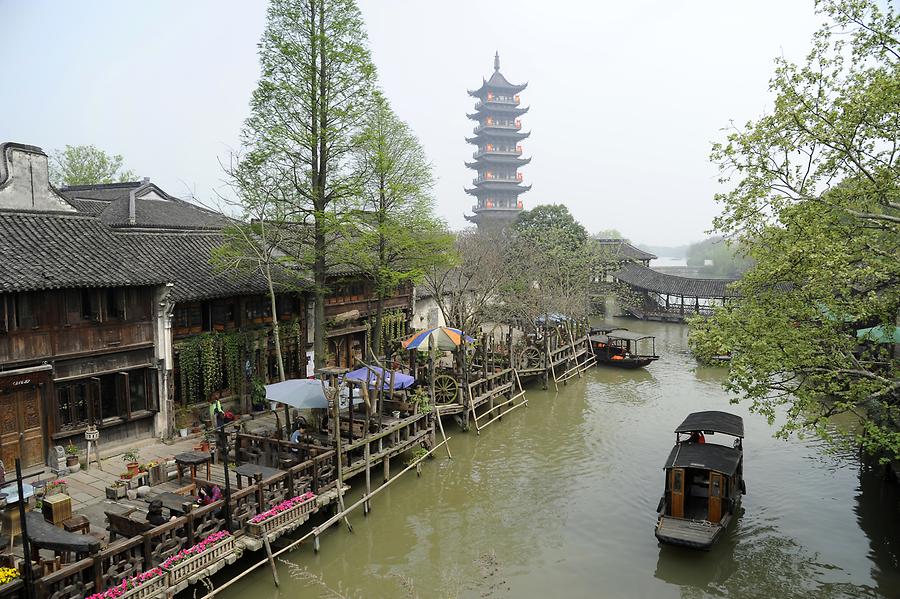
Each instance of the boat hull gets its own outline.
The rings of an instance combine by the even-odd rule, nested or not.
[[[597,358],[597,364],[601,365],[605,365],[628,369],[634,369],[644,367],[653,362],[657,358],[629,358],[627,357],[620,360],[615,360],[607,359],[605,356],[601,357],[596,354]]]

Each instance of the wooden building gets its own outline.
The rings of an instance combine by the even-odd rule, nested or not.
[[[213,251],[226,241],[222,230],[231,223],[226,217],[171,196],[146,179],[142,182],[64,187],[60,192],[79,210],[96,214],[103,223],[117,232],[124,244],[141,249],[145,265],[172,284],[166,311],[166,325],[171,334],[165,351],[170,357],[171,369],[160,385],[167,402],[165,429],[168,435],[176,429],[175,415],[192,423],[208,419],[207,401],[212,397],[223,400],[225,407],[241,412],[251,410],[250,393],[256,382],[264,384],[278,380],[275,346],[272,330],[272,309],[266,278],[256,272],[217,269],[211,261]],[[278,268],[276,309],[282,341],[282,351],[287,378],[306,376],[307,309],[304,278]]]
[[[377,300],[372,282],[350,269],[333,272],[329,279],[329,290],[325,302],[325,311],[327,346],[326,366],[357,368],[360,361],[366,360],[375,324]],[[406,335],[412,323],[413,305],[413,286],[405,283],[397,289],[392,296],[384,300],[383,319],[384,349]]]
[[[35,146],[7,143],[0,145],[0,355],[0,455],[7,466],[18,455],[26,468],[44,464],[52,446],[81,441],[87,425],[96,424],[104,440],[147,437],[156,434],[158,407],[157,381],[161,364],[161,303],[169,291],[164,278],[146,266],[131,246],[120,244],[115,233],[93,216],[77,212],[47,181],[47,156]]]

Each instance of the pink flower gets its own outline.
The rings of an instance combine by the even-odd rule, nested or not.
[[[315,494],[308,492],[284,501],[278,504],[266,511],[256,515],[249,521],[255,525],[264,521],[296,506],[307,502],[315,498]]]

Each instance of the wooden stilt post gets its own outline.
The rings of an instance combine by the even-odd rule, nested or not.
[[[267,533],[264,537],[264,544],[268,560],[270,564],[272,571],[274,582],[276,587],[280,586],[276,566],[270,544],[269,539]]]
[[[342,447],[340,425],[340,407],[339,390],[336,376],[332,376],[330,391],[326,396],[330,395],[333,407],[334,425],[336,449],[337,467],[337,480],[338,502],[342,512],[345,506],[343,497],[344,491],[344,487],[342,459]],[[348,518],[345,516],[344,520],[349,530],[353,530]]]

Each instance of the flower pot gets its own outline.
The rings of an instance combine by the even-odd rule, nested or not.
[[[188,428],[181,428],[180,427],[179,432],[180,437],[185,438],[188,436]]]
[[[288,508],[264,518],[258,522],[249,521],[248,526],[248,534],[257,538],[261,538],[280,530],[292,530],[307,521],[312,514],[318,510],[315,495],[299,502]]]
[[[195,553],[189,557],[170,565],[164,562],[161,567],[168,572],[168,584],[170,588],[189,578],[200,571],[217,562],[231,557],[235,547],[234,537],[229,536],[209,546],[203,551]]]
[[[66,466],[71,468],[79,465],[79,455],[66,455]]]
[[[129,472],[132,476],[136,476],[140,470],[140,464],[137,462],[127,462],[127,468]]]
[[[123,499],[126,495],[127,487],[123,485],[114,485],[112,486],[106,487],[106,498],[113,500]]]

